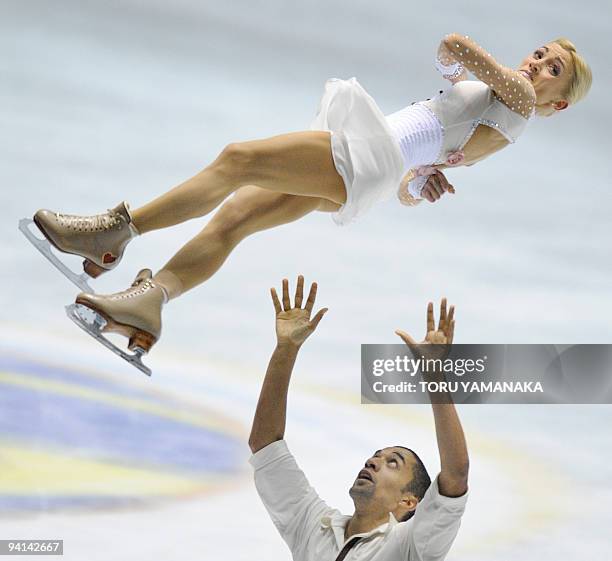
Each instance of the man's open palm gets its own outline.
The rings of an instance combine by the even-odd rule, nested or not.
[[[275,289],[271,287],[271,293],[276,315],[276,331],[278,343],[283,344],[288,343],[299,347],[315,329],[326,312],[327,308],[320,309],[311,320],[311,316],[315,301],[317,290],[317,283],[312,283],[306,303],[302,309],[304,280],[301,274],[298,278],[293,307],[292,308],[289,293],[289,284],[287,279],[283,279],[282,283],[283,289],[282,306]]]
[[[438,327],[436,329],[433,306],[433,303],[429,301],[427,309],[427,329],[425,337],[423,341],[418,343],[407,333],[401,330],[396,330],[396,332],[415,354],[422,355],[428,358],[445,358],[448,354],[453,341],[455,324],[454,315],[455,308],[452,305],[447,315],[447,300],[443,297],[440,307],[440,315]]]

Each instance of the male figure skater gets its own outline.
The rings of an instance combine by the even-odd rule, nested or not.
[[[327,310],[323,308],[311,318],[317,287],[314,282],[303,309],[303,276],[298,278],[294,306],[290,302],[288,281],[284,278],[282,306],[274,288],[271,292],[276,314],[277,345],[270,360],[261,391],[249,440],[257,490],[276,527],[292,552],[294,561],[339,561],[351,559],[385,561],[440,561],[445,558],[457,533],[467,498],[468,452],[460,421],[450,398],[441,400],[439,395],[432,402],[441,466],[441,471],[432,483],[422,462],[414,452],[402,446],[389,446],[376,451],[366,462],[349,491],[355,509],[352,516],[345,516],[325,503],[310,485],[289,451],[284,440],[288,386],[297,354],[302,344],[315,329]],[[418,347],[418,353],[429,358],[445,358],[436,355],[447,352],[454,332],[453,306],[447,316],[446,301],[442,300],[439,327],[435,329],[433,303],[428,305],[426,338]],[[411,349],[417,350],[417,344],[406,332],[395,331]]]

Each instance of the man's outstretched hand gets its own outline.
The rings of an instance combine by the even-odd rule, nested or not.
[[[301,274],[298,278],[293,307],[292,308],[289,293],[289,284],[287,279],[282,280],[282,307],[275,288],[271,288],[271,293],[276,315],[276,332],[278,344],[283,345],[288,344],[299,348],[303,343],[314,331],[328,309],[324,308],[320,310],[311,318],[317,291],[317,283],[312,283],[305,306],[302,309],[304,280]]]
[[[436,330],[433,307],[433,303],[429,301],[427,309],[427,329],[425,337],[423,341],[418,343],[407,333],[401,330],[394,331],[408,346],[415,355],[423,356],[434,359],[445,358],[450,351],[450,346],[453,340],[455,323],[454,316],[455,307],[451,306],[447,315],[447,300],[443,297],[440,307],[440,315],[438,327]]]

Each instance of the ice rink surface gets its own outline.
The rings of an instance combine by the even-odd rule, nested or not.
[[[610,343],[611,196],[606,165],[611,123],[607,37],[612,11],[605,2],[514,4],[467,3],[327,2],[63,1],[6,1],[0,9],[0,160],[3,268],[0,324],[0,539],[63,538],[66,560],[290,559],[253,489],[246,442],[260,384],[274,341],[273,314],[267,288],[299,273],[319,282],[319,304],[331,308],[298,360],[290,396],[287,441],[314,486],[328,503],[352,513],[347,490],[367,457],[382,445],[405,444],[419,451],[433,474],[439,465],[429,407],[367,406],[359,405],[359,343],[397,343],[392,331],[399,327],[421,336],[426,302],[444,295],[457,306],[457,343]],[[150,380],[92,341],[66,318],[62,307],[74,299],[75,289],[20,236],[16,221],[42,207],[83,214],[99,212],[125,199],[135,208],[197,172],[228,143],[306,129],[314,116],[326,78],[356,76],[387,114],[447,87],[432,66],[440,37],[453,30],[470,35],[506,65],[515,66],[530,50],[559,35],[571,38],[593,67],[594,85],[586,101],[553,119],[535,119],[518,143],[477,166],[447,173],[458,194],[411,210],[390,200],[347,228],[336,228],[328,215],[313,215],[279,230],[263,232],[241,244],[213,280],[165,308],[163,337],[147,359],[155,374]],[[606,559],[610,554],[611,406],[466,406],[461,408],[472,459],[470,501],[450,560]],[[206,222],[206,218],[142,237],[131,244],[120,267],[94,284],[100,292],[123,289],[142,266],[157,269]]]

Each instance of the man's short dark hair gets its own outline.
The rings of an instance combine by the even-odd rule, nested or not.
[[[402,490],[402,492],[411,492],[419,501],[422,500],[427,490],[431,484],[431,480],[426,468],[419,456],[412,450],[403,446],[396,446],[397,448],[401,448],[410,452],[413,456],[415,460],[413,467],[413,478]],[[415,514],[415,510],[414,510],[407,513],[400,521],[401,522],[409,520]]]

